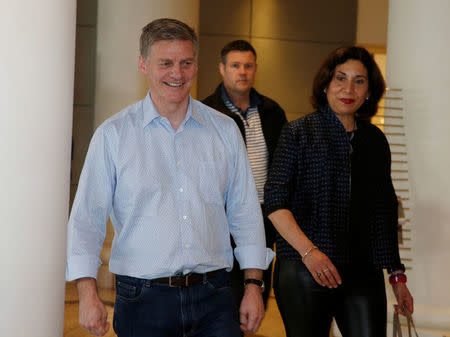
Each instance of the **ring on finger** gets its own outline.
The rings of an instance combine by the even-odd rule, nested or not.
[[[320,279],[321,273],[322,272],[317,272],[317,277],[319,277]]]
[[[321,271],[324,273],[328,271],[330,270],[327,268],[326,268]]]

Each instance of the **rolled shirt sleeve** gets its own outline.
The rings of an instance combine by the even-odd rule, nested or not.
[[[79,182],[68,225],[68,239],[66,269],[66,280],[69,281],[83,277],[89,277],[96,278],[98,269],[101,264],[100,253],[106,232],[106,223],[112,208],[112,201],[115,183],[115,172],[113,160],[108,140],[101,126],[95,133],[91,141]]]
[[[231,233],[236,244],[234,252],[236,258],[239,263],[241,269],[247,269],[252,268],[266,270],[276,254],[271,249],[266,247],[266,242],[262,214],[252,173],[244,142],[237,126],[234,126],[232,138],[235,140],[232,144],[235,155],[234,167],[230,174],[227,198],[227,215]]]

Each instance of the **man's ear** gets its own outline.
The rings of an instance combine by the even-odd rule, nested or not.
[[[222,76],[223,78],[225,71],[225,63],[224,65],[221,61],[219,64],[219,69],[220,73]]]
[[[148,65],[146,59],[142,56],[140,55],[139,57],[138,68],[142,75],[147,75],[148,71]]]

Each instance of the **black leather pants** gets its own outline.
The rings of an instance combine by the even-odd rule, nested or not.
[[[339,270],[343,283],[336,289],[329,289],[316,283],[308,270],[301,261],[296,260],[276,259],[274,275],[274,289],[277,302],[285,326],[287,337],[328,337],[333,316],[343,337],[386,337],[387,312],[384,279],[382,271],[359,271]]]

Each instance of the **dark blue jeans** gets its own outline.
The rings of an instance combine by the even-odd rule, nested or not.
[[[237,311],[231,292],[229,279],[227,271],[221,271],[217,276],[188,287],[176,287],[172,288],[168,285],[155,283],[149,280],[117,275],[116,280],[116,298],[113,323],[114,329],[118,337],[236,337],[241,336]]]

